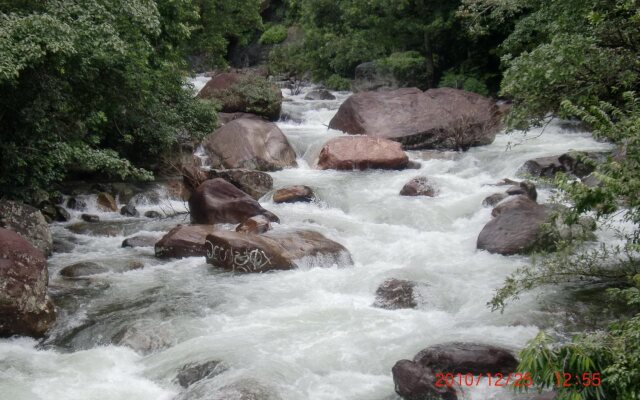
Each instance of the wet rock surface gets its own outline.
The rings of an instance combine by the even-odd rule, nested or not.
[[[429,180],[426,176],[419,176],[414,178],[404,185],[400,192],[400,196],[423,196],[432,197],[436,196],[438,191],[435,187]]]
[[[230,169],[226,170],[213,170],[209,171],[209,179],[222,178],[257,200],[262,197],[273,188],[273,178],[267,173],[259,171],[244,169]]]
[[[101,274],[109,272],[109,269],[99,264],[92,262],[81,262],[71,265],[67,266],[60,270],[60,275],[66,278],[78,278]]]
[[[223,362],[215,360],[202,363],[191,363],[184,366],[180,369],[175,379],[182,387],[186,388],[199,381],[213,377],[225,372],[228,368]]]
[[[392,310],[397,309],[407,309],[416,308],[418,304],[416,300],[417,295],[414,291],[416,284],[411,281],[392,278],[387,280],[380,285],[376,291],[376,299],[373,305],[375,307]]]
[[[0,227],[0,337],[6,337],[14,335],[24,335],[36,337],[42,337],[55,321],[56,317],[54,306],[47,294],[48,272],[46,261],[41,251],[37,249],[24,238],[15,232]]]
[[[170,231],[158,241],[155,244],[155,256],[161,258],[178,258],[198,256],[205,256],[206,252],[205,242],[208,235],[216,232],[216,228],[212,225],[179,225]]]
[[[274,193],[273,198],[274,203],[284,203],[307,202],[312,202],[315,198],[314,192],[310,187],[301,185],[296,185],[279,189]]]
[[[52,252],[53,244],[53,240],[50,229],[42,213],[37,209],[28,205],[13,201],[0,201],[0,228],[4,228],[15,232],[24,238],[44,254],[45,256],[49,256]]]
[[[486,145],[492,143],[500,128],[498,108],[492,100],[477,94],[449,88],[430,89],[425,92],[415,88],[408,88],[389,91],[355,93],[344,102],[330,123],[329,127],[354,135],[367,135],[372,137],[389,139],[400,141],[405,149],[419,149],[423,148],[463,150],[473,146]]]
[[[316,164],[318,169],[355,170],[380,169],[401,170],[407,167],[409,160],[399,144],[389,140],[364,136],[355,136],[351,137],[339,137],[329,140],[322,149]]]

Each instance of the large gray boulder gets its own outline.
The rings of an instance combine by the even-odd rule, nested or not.
[[[21,203],[12,201],[0,201],[0,228],[8,229],[17,233],[28,241],[46,256],[51,255],[53,244],[52,236],[48,225],[42,213],[37,209],[31,206]]]
[[[235,169],[240,168],[264,171],[274,171],[296,166],[296,154],[287,139],[279,128],[273,123],[258,119],[246,118],[240,118],[226,124],[205,138],[202,143],[205,151],[209,157],[213,168],[226,169]]]
[[[48,278],[48,272],[46,260],[42,253],[20,235],[10,230],[0,228],[0,337],[6,337],[14,335],[24,335],[36,337],[42,337],[56,320],[55,308],[47,294]]]
[[[498,109],[494,101],[478,94],[450,88],[430,89],[424,92],[414,87],[389,91],[355,93],[345,101],[330,123],[329,127],[354,135],[364,135],[398,141],[407,149],[426,149],[465,150],[473,146],[487,145],[493,142],[500,128],[500,118]]]

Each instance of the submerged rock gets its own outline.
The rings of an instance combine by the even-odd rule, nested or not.
[[[90,214],[83,214],[82,213],[81,218],[83,221],[92,223],[99,222],[100,220],[99,216]]]
[[[60,275],[67,278],[77,278],[100,274],[104,273],[109,272],[109,269],[103,266],[93,262],[80,262],[65,267],[60,271]]]
[[[167,332],[161,329],[156,326],[157,322],[143,323],[145,322],[138,322],[131,326],[125,327],[113,336],[112,343],[121,346],[126,346],[141,354],[146,355],[168,348],[173,344]]]
[[[230,122],[218,129],[203,140],[202,145],[211,162],[212,168],[229,169],[245,169],[265,171],[274,171],[296,166],[296,154],[286,137],[276,124],[262,120],[242,118]]]
[[[154,219],[158,219],[163,217],[163,213],[162,215],[160,212],[152,210],[145,212],[144,215],[147,218]]]
[[[307,202],[312,202],[315,198],[314,192],[310,187],[301,185],[296,185],[279,189],[274,193],[273,198],[274,203],[284,203]]]
[[[264,215],[272,221],[279,222],[278,218],[272,213],[266,210],[253,198],[223,179],[218,178],[205,181],[196,189],[189,200],[189,205],[192,222],[198,224],[240,223],[251,217],[258,215]]]
[[[429,89],[425,92],[415,88],[407,88],[390,91],[370,92],[360,92],[349,97],[342,105],[328,127],[354,135],[364,135],[398,141],[407,149],[442,149],[465,150],[470,147],[491,144],[500,129],[500,120],[498,108],[493,100],[477,94],[450,88]]]
[[[206,362],[187,364],[180,369],[175,379],[182,387],[186,388],[199,381],[213,377],[225,372],[228,368],[223,362],[215,360]]]
[[[407,280],[401,280],[392,278],[387,280],[380,285],[376,291],[376,299],[373,305],[375,307],[392,310],[397,309],[409,309],[417,307],[416,297],[414,293],[415,283]]]
[[[344,137],[335,137],[328,141],[321,150],[317,163],[317,168],[323,170],[327,169],[348,170],[384,169],[397,170],[405,169],[409,161],[408,157],[398,143],[389,140],[364,136],[356,136]]]
[[[180,258],[198,256],[205,256],[207,252],[205,244],[208,235],[216,232],[216,228],[212,225],[178,225],[161,238],[155,245],[155,256],[161,258]]]
[[[310,92],[306,95],[304,99],[307,100],[335,100],[336,98],[332,93],[325,89],[318,89]]]
[[[138,217],[139,216],[139,212],[138,211],[134,205],[130,203],[120,209],[120,214],[124,216],[134,217]]]
[[[318,266],[326,266],[348,264],[352,263],[350,255],[342,245],[327,238],[317,232],[306,230],[296,230],[279,232],[270,231],[262,235],[224,231],[218,231],[208,236],[206,240],[207,252],[207,262],[215,266],[233,271],[247,273],[258,273],[276,270],[287,270],[297,268],[296,261],[305,259]]]
[[[178,396],[177,400],[281,400],[281,398],[274,389],[259,382],[253,379],[241,379],[230,384],[220,387],[214,382],[205,381],[192,385],[184,392]]]
[[[122,247],[129,247],[133,248],[140,247],[153,247],[158,240],[156,237],[150,236],[134,236],[125,239],[122,243]]]
[[[42,213],[37,209],[28,205],[12,201],[0,201],[0,228],[4,228],[15,232],[25,239],[29,242],[46,256],[51,255],[53,246],[53,239],[48,225]]]
[[[14,335],[24,335],[36,337],[42,337],[56,320],[55,308],[47,294],[48,278],[48,271],[45,258],[42,253],[24,238],[11,230],[0,228],[0,306],[0,337],[6,337]]]
[[[85,201],[77,198],[75,197],[71,197],[67,200],[66,204],[68,208],[76,210],[82,211],[86,209],[87,205]]]
[[[403,187],[400,192],[400,196],[422,196],[433,197],[437,195],[437,191],[432,184],[431,184],[426,176],[419,176],[414,178],[406,184]]]

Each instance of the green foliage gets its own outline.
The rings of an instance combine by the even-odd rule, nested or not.
[[[445,72],[439,83],[438,87],[449,87],[468,91],[480,94],[488,97],[490,93],[486,84],[481,79],[476,76],[462,72],[461,73],[451,70],[446,72]]]
[[[262,19],[260,15],[261,0],[193,0],[197,7],[200,20],[193,32],[187,49],[189,53],[202,56],[204,60],[203,68],[211,68],[227,65],[226,58],[230,45],[246,46],[253,38],[256,32],[262,30]]]
[[[394,68],[410,82],[416,82],[425,87],[433,87],[442,71],[467,63],[482,68],[495,69],[498,63],[495,53],[489,50],[499,42],[498,36],[476,42],[461,25],[456,15],[460,0],[443,1],[425,0],[418,1],[400,0],[377,0],[364,2],[355,0],[298,0],[300,19],[306,33],[303,55],[307,60],[314,78],[322,80],[335,74],[353,79],[356,66],[361,63],[378,60]]]
[[[164,3],[145,0],[83,0],[78,2],[50,1],[33,8],[29,7],[0,15],[0,89],[4,95],[0,98],[0,185],[2,192],[11,195],[24,187],[45,188],[65,177],[69,171],[76,170],[100,172],[107,178],[149,179],[149,173],[133,167],[131,162],[139,165],[150,164],[180,139],[201,136],[215,124],[215,115],[210,109],[200,105],[185,88],[174,48],[186,32],[179,33],[189,22],[162,17],[160,10],[175,10]]]
[[[287,28],[283,25],[273,25],[265,31],[259,39],[259,43],[262,44],[268,45],[281,43],[286,40],[287,36]]]
[[[346,91],[350,89],[351,85],[351,81],[336,74],[332,75],[323,82],[328,89],[341,91]]]
[[[425,66],[426,64],[426,58],[416,51],[408,51],[394,53],[387,57],[382,59],[376,60],[376,67],[382,72],[386,72],[390,73],[404,86],[426,88],[427,79]]]
[[[252,113],[266,117],[270,119],[275,120],[279,117],[282,99],[280,89],[266,79],[256,75],[247,75],[242,77],[238,82],[223,90],[213,90],[205,95],[218,103],[220,110],[224,112],[245,112]]]

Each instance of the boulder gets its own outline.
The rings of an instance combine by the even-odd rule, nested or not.
[[[134,236],[125,239],[122,243],[122,247],[128,247],[132,248],[141,247],[154,247],[158,239],[152,236]]]
[[[198,94],[198,97],[217,101],[221,106],[221,111],[227,113],[233,113],[240,112],[257,114],[271,120],[277,120],[281,111],[282,101],[282,93],[276,86],[268,82],[265,78],[255,75],[244,75],[237,73],[223,73],[213,77]]]
[[[213,377],[225,372],[228,368],[223,362],[215,360],[202,363],[191,363],[184,366],[179,370],[175,380],[182,387],[186,388],[199,381]]]
[[[103,266],[93,262],[80,262],[67,266],[60,270],[60,275],[66,278],[77,278],[100,274],[104,273],[109,272],[109,269]]]
[[[120,214],[124,216],[134,217],[138,217],[139,213],[135,206],[133,204],[129,203],[121,208],[120,210]]]
[[[204,181],[194,192],[188,201],[190,210],[192,223],[199,224],[240,223],[251,217],[258,215],[264,215],[272,221],[277,222],[279,221],[275,215],[265,209],[254,199],[230,183],[220,178]]]
[[[36,337],[42,337],[55,321],[55,308],[47,294],[48,274],[46,260],[41,251],[28,242],[24,237],[11,230],[0,228],[0,337],[6,337],[14,335],[24,335]]]
[[[240,168],[264,171],[274,171],[296,166],[296,154],[282,131],[273,123],[257,119],[242,118],[230,122],[219,128],[203,140],[202,145],[211,162],[212,168],[229,169],[235,169]]]
[[[209,179],[222,178],[257,200],[262,197],[273,188],[273,179],[268,173],[254,170],[242,169],[231,169],[227,170],[209,170]]]
[[[279,189],[274,193],[273,198],[274,203],[284,203],[307,202],[312,202],[315,198],[314,192],[310,187],[301,185],[296,185]]]
[[[344,102],[330,123],[329,127],[354,135],[365,135],[398,141],[407,149],[437,149],[466,150],[473,146],[491,144],[500,128],[498,109],[494,101],[477,94],[450,88],[430,89],[424,92],[414,87],[389,91],[355,93]]]
[[[304,99],[307,100],[335,100],[336,98],[332,93],[325,89],[318,89],[310,92],[306,95]]]
[[[207,252],[206,250],[205,243],[207,236],[216,232],[216,228],[211,225],[178,225],[161,238],[155,245],[155,256],[161,258],[180,258],[196,256],[205,256]]]
[[[364,136],[354,136],[350,137],[337,137],[330,140],[325,144],[321,151],[316,165],[318,169],[354,170],[381,169],[400,170],[406,168],[409,160],[407,156],[398,143],[389,140]]]
[[[287,270],[297,268],[297,261],[303,259],[307,260],[318,266],[330,266],[334,264],[352,263],[349,253],[343,246],[325,237],[319,233],[307,230],[277,232],[271,231],[261,235],[224,231],[218,231],[207,236],[206,244],[207,248],[207,262],[215,266],[236,272],[253,273],[259,273],[277,270]]]
[[[480,233],[477,240],[477,248],[504,255],[525,254],[537,247],[540,242],[543,231],[543,225],[550,222],[551,212],[550,208],[536,203],[524,196],[516,196],[511,200],[501,204],[492,212],[496,217],[487,223]]]
[[[28,241],[46,256],[48,256],[52,253],[53,241],[49,227],[42,213],[35,208],[18,202],[10,201],[0,201],[0,228],[4,228],[13,231],[17,233]]]
[[[503,200],[507,198],[509,196],[505,193],[495,193],[483,199],[482,205],[485,207],[493,207],[495,206]]]
[[[537,199],[537,192],[535,184],[529,181],[523,181],[516,185],[512,186],[505,191],[508,196],[513,196],[524,195],[531,199],[534,203]]]
[[[93,223],[99,222],[100,220],[99,216],[91,214],[82,214],[81,217],[82,220],[86,222]]]
[[[110,211],[114,212],[118,211],[117,204],[114,198],[111,194],[104,192],[100,192],[97,196],[97,204],[98,208],[104,211]]]
[[[152,210],[144,212],[144,216],[147,218],[154,219],[158,219],[163,217],[163,213],[162,215],[160,212]]]
[[[434,197],[437,193],[437,191],[432,184],[431,184],[426,176],[419,176],[414,178],[404,185],[400,192],[400,196],[423,196]]]
[[[579,178],[585,177],[592,173],[595,169],[594,163],[601,161],[606,157],[606,153],[594,152],[595,153],[581,152],[569,152],[558,156],[544,157],[529,160],[520,168],[519,173],[536,177],[552,178],[559,172],[571,174]],[[591,162],[584,162],[588,160]]]
[[[409,309],[417,307],[416,297],[414,293],[415,283],[411,281],[395,279],[388,279],[380,285],[376,291],[376,299],[373,305],[375,307],[392,310],[395,309]]]
[[[258,215],[248,219],[236,227],[236,232],[248,233],[257,234],[261,234],[266,232],[272,229],[271,222],[268,218],[263,215]]]
[[[87,205],[85,201],[77,198],[75,197],[70,197],[67,201],[66,205],[68,208],[81,211],[86,209]]]
[[[120,236],[128,236],[139,230],[139,226],[136,222],[121,220],[113,220],[111,221],[87,222],[79,222],[66,226],[66,229],[77,234],[96,236],[107,236],[111,237]]]
[[[47,201],[41,203],[38,207],[44,216],[47,222],[51,222],[55,221],[59,222],[63,222],[70,221],[71,217],[68,211],[63,207],[58,205],[54,205]]]
[[[430,399],[457,400],[458,398],[454,388],[445,386],[441,387],[436,386],[437,378],[435,374],[431,369],[413,361],[407,360],[400,360],[393,366],[392,371],[395,389],[396,393],[406,400],[421,400]]]
[[[440,372],[464,375],[468,373],[475,375],[485,375],[489,373],[494,375],[498,373],[506,375],[514,372],[518,365],[518,361],[509,350],[494,346],[482,344],[453,342],[431,346],[419,352],[414,358],[415,362],[436,372]]]

